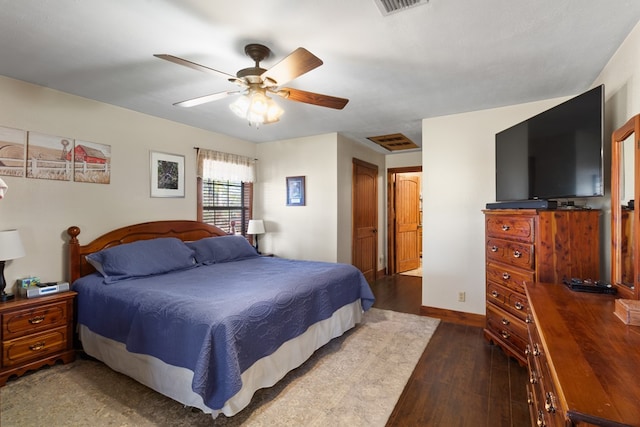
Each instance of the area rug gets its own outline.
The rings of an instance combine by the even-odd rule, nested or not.
[[[290,373],[274,387],[258,391],[247,408],[235,416],[228,418],[221,414],[214,421],[211,416],[184,406],[110,369],[100,362],[80,357],[74,363],[44,368],[7,383],[0,391],[0,425],[4,427],[25,426],[217,426],[384,426],[417,362],[439,323],[437,319],[372,308],[365,314],[363,323],[320,349],[303,365]]]

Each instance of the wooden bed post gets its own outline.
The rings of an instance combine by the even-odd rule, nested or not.
[[[67,232],[70,237],[70,239],[68,243],[69,247],[69,270],[68,274],[70,275],[69,280],[70,286],[76,280],[80,277],[80,268],[79,241],[77,237],[80,233],[80,228],[76,226],[72,226],[67,229]]]

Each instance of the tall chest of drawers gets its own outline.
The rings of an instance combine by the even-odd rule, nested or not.
[[[564,278],[599,279],[599,232],[600,210],[546,210],[524,209],[485,210],[486,298],[486,325],[484,331],[485,338],[501,347],[505,353],[514,357],[524,366],[527,360],[525,353],[528,341],[527,323],[528,319],[528,304],[523,284],[538,281],[550,283],[561,283]]]

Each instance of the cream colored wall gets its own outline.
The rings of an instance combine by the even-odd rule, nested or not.
[[[280,257],[335,262],[337,258],[337,201],[336,197],[338,177],[336,160],[337,152],[337,133],[257,144],[258,172],[258,181],[256,185],[256,206],[254,217],[261,217],[265,222],[266,233],[260,240],[261,251],[273,253]],[[286,191],[285,184],[287,176],[305,176],[305,206],[286,206]]]
[[[416,152],[387,154],[385,157],[386,165],[386,169],[388,169],[422,165],[422,151],[418,151]]]
[[[352,242],[353,238],[352,215],[352,192],[353,162],[354,158],[376,165],[378,169],[377,191],[378,205],[378,254],[377,267],[378,271],[384,269],[386,256],[386,186],[385,155],[377,152],[360,143],[338,135],[338,180],[337,195],[338,199],[337,256],[337,262],[352,263]]]
[[[255,144],[198,129],[11,79],[0,77],[0,126],[9,127],[80,139],[111,146],[111,184],[105,185],[10,177],[2,177],[9,187],[6,197],[0,201],[0,229],[18,228],[26,251],[26,257],[8,262],[5,271],[7,282],[13,284],[18,277],[36,275],[46,281],[66,280],[66,258],[64,254],[67,227],[75,224],[81,228],[80,240],[83,244],[111,229],[137,222],[165,219],[196,219],[195,153],[194,146],[203,147],[250,156],[255,156]],[[185,197],[172,199],[150,197],[149,150],[185,155]]]
[[[557,104],[562,100],[547,100],[539,102],[434,118],[423,120],[422,184],[423,198],[423,258],[422,305],[457,311],[479,314],[485,314],[484,218],[482,212],[487,202],[495,201],[495,133]],[[466,302],[458,302],[458,295],[461,291],[466,293]]]
[[[495,200],[494,133],[561,102],[564,98],[457,115],[423,120],[423,174],[425,206],[424,215],[425,226],[423,244],[423,305],[465,312],[484,314],[485,294],[484,273],[484,225],[481,210],[487,201]],[[591,206],[602,210],[600,247],[601,251],[601,279],[608,279],[610,272],[609,246],[610,238],[610,136],[612,131],[640,112],[640,23],[633,30],[591,86],[605,84],[605,139],[604,149],[605,197],[588,199]],[[457,302],[457,291],[465,291],[467,295],[466,303]]]

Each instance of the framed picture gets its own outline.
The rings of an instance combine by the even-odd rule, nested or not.
[[[295,177],[286,177],[286,187],[287,195],[286,199],[287,203],[287,206],[305,206],[305,176],[297,176]]]
[[[184,156],[151,151],[150,156],[151,192],[151,197],[185,197],[184,184]]]

